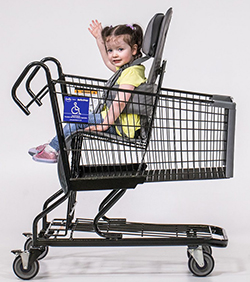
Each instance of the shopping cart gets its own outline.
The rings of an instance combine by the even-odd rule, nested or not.
[[[23,71],[13,87],[12,92],[13,99],[28,116],[32,104],[42,105],[42,98],[48,93],[50,97],[60,149],[58,164],[58,172],[61,188],[45,201],[42,211],[34,219],[32,233],[24,233],[27,239],[23,250],[12,250],[16,257],[13,264],[14,273],[21,279],[30,279],[36,276],[39,270],[39,260],[47,255],[49,246],[187,246],[189,259],[188,264],[190,271],[197,276],[205,276],[212,272],[214,265],[211,247],[226,247],[228,240],[224,229],[216,226],[195,224],[154,224],[135,222],[128,222],[123,218],[109,218],[106,213],[119,201],[126,191],[147,182],[205,180],[229,178],[233,176],[233,161],[235,117],[235,104],[229,96],[205,94],[162,88],[162,84],[166,62],[161,59],[166,37],[173,9],[169,9],[166,14],[156,14],[150,22],[146,31],[143,50],[146,55],[140,62],[152,57],[153,61],[149,74],[147,85],[132,91],[132,97],[127,107],[132,112],[140,113],[141,125],[136,131],[131,124],[116,124],[122,128],[122,135],[78,129],[65,139],[63,132],[64,124],[83,122],[83,119],[88,119],[88,112],[95,111],[109,101],[112,92],[117,92],[117,88],[105,80],[101,79],[64,74],[60,62],[54,58],[48,57],[30,64]],[[91,191],[93,190],[111,190],[101,203],[95,219],[75,218],[77,191]],[[32,90],[31,83],[38,72],[44,71],[47,81],[45,86],[36,93]],[[64,202],[68,203],[66,217],[48,220],[48,215]],[[26,90],[32,99],[25,105],[17,96],[17,88],[26,80]],[[59,77],[52,79],[48,63],[55,64]],[[134,132],[133,136],[123,133]],[[42,229],[37,228],[41,222]]]

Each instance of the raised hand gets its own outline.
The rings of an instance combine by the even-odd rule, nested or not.
[[[100,37],[101,35],[102,27],[101,23],[98,22],[98,20],[92,20],[92,22],[89,27],[88,29],[92,35],[96,38]]]

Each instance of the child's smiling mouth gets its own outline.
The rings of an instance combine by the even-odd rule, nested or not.
[[[121,62],[121,60],[117,59],[116,59],[112,61],[114,62],[112,63],[117,64]]]

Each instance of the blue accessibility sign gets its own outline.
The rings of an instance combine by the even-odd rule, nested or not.
[[[89,98],[83,97],[64,96],[64,111],[63,120],[67,122],[73,122],[88,123],[89,105]]]

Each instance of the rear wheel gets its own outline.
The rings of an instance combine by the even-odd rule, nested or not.
[[[207,253],[203,253],[204,257],[204,266],[200,267],[192,256],[190,257],[188,262],[188,266],[190,270],[195,276],[199,276],[200,277],[209,275],[213,270],[214,268],[214,261],[213,257],[209,254]]]

